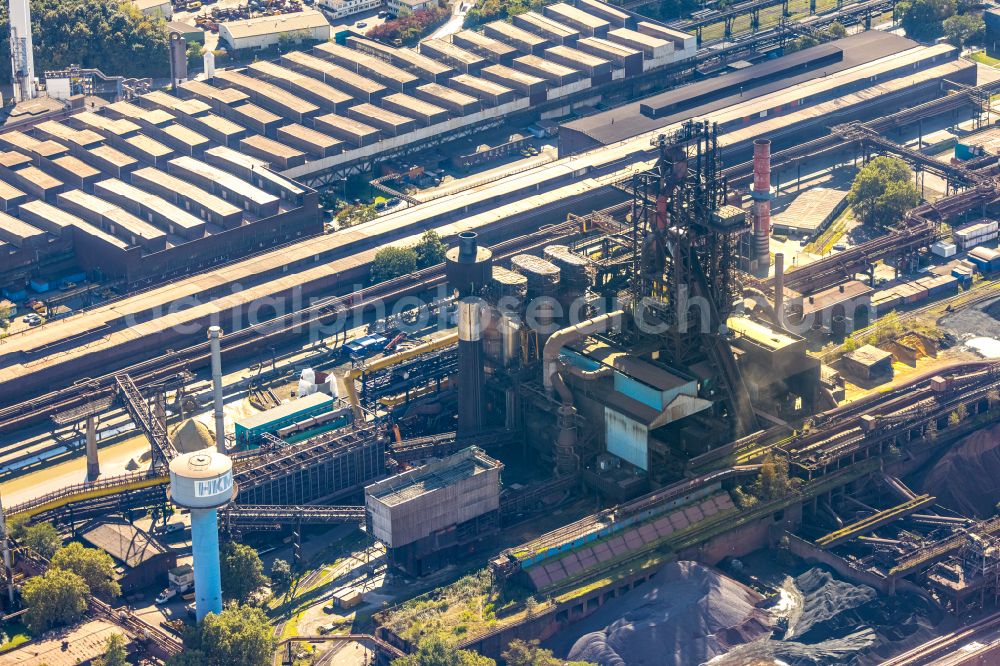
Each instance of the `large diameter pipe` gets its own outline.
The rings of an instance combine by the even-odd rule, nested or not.
[[[784,296],[784,257],[783,253],[775,253],[775,278],[774,305],[775,315],[780,326],[784,326],[783,306]]]
[[[209,331],[211,354],[211,366],[213,386],[214,413],[216,446],[219,452],[226,452],[225,437],[225,427],[221,355],[221,339],[222,331],[219,326],[210,326]]]
[[[617,310],[584,321],[557,331],[548,338],[543,349],[543,382],[546,390],[550,392],[553,390],[553,378],[559,368],[558,363],[560,351],[565,345],[588,335],[605,332],[611,327],[618,327],[624,314],[624,310]]]

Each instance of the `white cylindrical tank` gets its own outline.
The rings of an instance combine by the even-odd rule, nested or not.
[[[203,56],[203,63],[205,76],[212,79],[215,75],[215,56],[213,51],[206,49]]]
[[[209,509],[222,507],[230,502],[235,494],[231,459],[223,453],[209,449],[179,455],[170,464],[170,476],[171,498],[174,504],[189,509]]]

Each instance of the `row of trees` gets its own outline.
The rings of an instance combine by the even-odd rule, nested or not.
[[[804,34],[785,46],[784,53],[789,53],[801,50],[834,40],[842,38],[846,36],[846,28],[839,22],[833,22],[826,28],[820,31],[815,35]]]
[[[72,64],[99,69],[107,74],[140,77],[160,77],[169,75],[168,36],[165,20],[144,15],[128,0],[31,0],[32,32],[35,54],[35,69],[38,76],[47,70],[65,68]],[[0,2],[0,33],[5,37],[0,42],[0,80],[8,81],[11,75],[10,64],[8,5]]]
[[[471,651],[456,649],[438,638],[428,638],[421,642],[417,652],[394,660],[391,666],[496,666],[496,661]],[[527,642],[520,640],[513,640],[501,657],[508,666],[594,666],[588,662],[570,661],[555,658],[550,650],[541,649],[536,642]]]
[[[48,570],[42,575],[28,579],[22,589],[24,603],[28,610],[25,616],[26,625],[35,634],[44,632],[54,627],[71,624],[79,620],[88,607],[89,596],[94,595],[106,599],[113,599],[121,593],[117,581],[114,561],[108,554],[100,550],[87,548],[77,542],[58,549],[51,558]]]
[[[398,40],[403,44],[408,46],[416,44],[420,39],[447,21],[451,14],[450,9],[445,5],[438,5],[433,8],[400,15],[396,18],[383,23],[370,29],[367,34],[368,37],[391,44]]]
[[[946,37],[950,43],[960,47],[983,38],[986,27],[981,16],[971,13],[975,6],[973,0],[963,0],[959,3],[954,0],[908,0],[898,5],[896,10],[907,35],[913,38],[925,41],[930,41],[942,36]]]
[[[412,247],[387,246],[379,250],[374,258],[370,268],[370,282],[375,285],[443,262],[447,248],[439,234],[432,230],[424,233],[420,242]]]

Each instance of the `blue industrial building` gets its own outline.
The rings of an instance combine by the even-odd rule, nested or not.
[[[239,419],[235,420],[235,434],[237,445],[241,447],[254,447],[258,445],[262,436],[267,433],[274,433],[283,428],[327,412],[332,411],[334,404],[334,400],[331,396],[321,393],[315,393],[280,405],[272,409],[261,412]]]

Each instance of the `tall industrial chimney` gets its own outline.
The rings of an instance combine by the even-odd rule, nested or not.
[[[770,156],[770,141],[765,139],[756,139],[754,143],[754,150],[753,163],[754,177],[751,195],[753,202],[752,214],[754,227],[754,252],[758,268],[762,269],[770,265],[770,213],[771,195],[770,177],[771,173]]]
[[[226,449],[225,438],[225,428],[222,373],[221,360],[221,336],[222,332],[220,326],[210,326],[209,333],[211,356],[211,366],[213,386],[214,417],[215,423],[215,434],[217,450],[224,453]]]
[[[459,244],[446,252],[446,273],[450,287],[457,292],[458,301],[458,418],[457,435],[460,439],[475,435],[482,429],[484,421],[484,406],[483,385],[485,380],[482,332],[482,321],[484,314],[484,302],[476,295],[492,276],[492,252],[488,249],[477,246],[477,234],[471,232],[459,233]]]
[[[17,103],[35,98],[37,93],[35,83],[30,7],[29,0],[9,0],[9,17],[11,65],[14,96],[15,103]]]
[[[783,253],[775,253],[775,274],[774,309],[778,324],[784,328],[785,325],[783,305],[784,297],[784,257]]]
[[[217,510],[230,502],[235,494],[231,458],[210,448],[178,456],[169,464],[171,501],[176,505],[190,510],[191,520],[196,617],[199,624],[208,613],[222,613],[222,601],[217,514]]]

